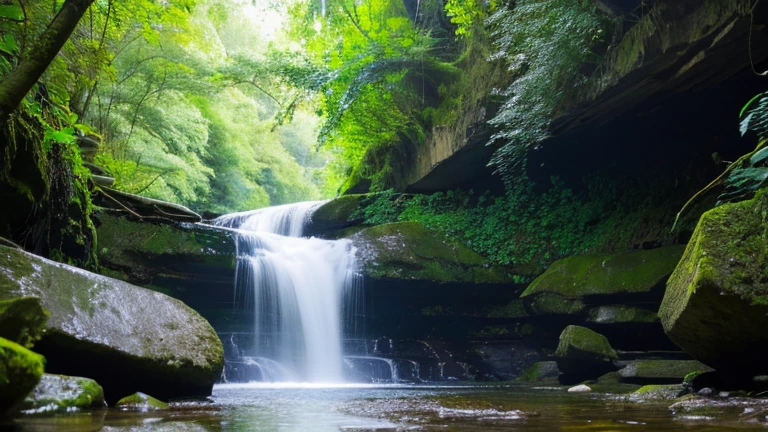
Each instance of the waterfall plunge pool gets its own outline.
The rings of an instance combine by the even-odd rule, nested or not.
[[[641,404],[624,401],[611,395],[566,393],[565,388],[537,388],[518,384],[489,386],[462,386],[368,385],[276,384],[253,383],[217,385],[209,402],[174,403],[169,410],[142,413],[121,411],[113,408],[93,412],[46,417],[22,417],[11,430],[22,432],[33,431],[264,431],[286,432],[324,431],[531,431],[535,432],[568,431],[687,431],[706,432],[766,430],[765,423],[738,421],[744,407],[737,408],[731,416],[723,414],[715,418],[698,415],[675,415],[667,407],[672,403]]]

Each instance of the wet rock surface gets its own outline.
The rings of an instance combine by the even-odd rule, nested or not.
[[[207,396],[223,368],[223,351],[220,340],[207,321],[183,303],[162,294],[76,268],[54,262],[14,249],[0,247],[0,300],[35,296],[50,313],[45,336],[35,345],[35,350],[47,357],[47,371],[95,379],[103,387],[108,401],[115,401],[118,396],[145,389],[163,398]]]
[[[168,404],[144,393],[138,392],[128,396],[124,397],[117,402],[116,407],[122,410],[150,411],[154,411],[168,409]]]
[[[46,414],[58,412],[76,412],[81,410],[107,407],[104,398],[104,392],[101,386],[93,380],[87,378],[48,374],[44,374],[40,382],[24,401],[22,408],[23,414]]]
[[[561,383],[576,383],[583,380],[597,377],[616,369],[612,361],[618,360],[618,355],[605,337],[587,328],[576,326],[567,326],[560,336],[560,341],[555,354],[558,367],[562,372]]]

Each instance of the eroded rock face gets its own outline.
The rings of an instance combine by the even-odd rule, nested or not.
[[[48,358],[47,368],[49,372],[88,377],[96,380],[103,386],[108,401],[139,390],[150,392],[164,398],[208,396],[223,367],[223,348],[215,332],[205,319],[181,302],[159,293],[73,267],[53,262],[16,249],[0,247],[0,300],[35,296],[50,313],[45,336],[34,347]]]
[[[759,348],[768,343],[768,334],[764,331],[768,324],[768,195],[764,191],[752,200],[720,206],[709,211],[702,216],[682,259],[670,278],[659,312],[665,331],[672,341],[699,360],[725,374],[744,376],[763,375],[768,373],[768,365]]]
[[[526,301],[526,308],[534,314],[543,315],[579,314],[588,311],[587,304],[610,304],[612,300],[623,300],[616,303],[626,303],[635,300],[646,300],[661,297],[666,279],[675,267],[683,251],[683,246],[673,246],[656,249],[613,255],[589,255],[568,257],[552,264],[546,272],[533,281],[521,296]],[[637,320],[653,322],[652,313],[645,313],[629,309],[625,306],[614,306],[613,308],[593,309],[591,318],[596,322],[612,320],[622,322]]]
[[[0,338],[0,420],[12,415],[23,400],[35,387],[42,377],[45,358],[13,342]]]
[[[491,266],[487,259],[465,247],[431,230],[416,222],[401,222],[370,227],[350,237],[357,250],[358,258],[363,264],[363,270],[366,275],[375,279],[425,280],[439,282],[492,283],[510,283],[512,279],[506,269]]]

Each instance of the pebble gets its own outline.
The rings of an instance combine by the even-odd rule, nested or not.
[[[585,385],[581,384],[583,385],[579,385],[569,388],[567,391],[570,393],[574,393],[591,392],[592,390],[589,386]]]

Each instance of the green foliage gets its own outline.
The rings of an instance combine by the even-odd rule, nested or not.
[[[559,107],[573,90],[585,82],[587,78],[582,65],[598,58],[592,49],[603,40],[605,23],[594,2],[582,0],[519,0],[511,6],[501,8],[488,20],[498,52],[491,57],[506,59],[514,81],[501,93],[505,101],[496,116],[489,123],[499,129],[492,139],[502,144],[491,160],[508,185],[515,182],[524,171],[525,154],[547,137],[550,123],[557,115]]]
[[[371,196],[358,213],[352,215],[350,219],[362,218],[367,226],[402,221],[416,221],[456,239],[466,246],[497,264],[526,266],[533,270],[543,268],[555,260],[575,254],[615,248],[619,245],[631,245],[634,240],[632,236],[642,222],[641,215],[648,203],[637,202],[635,197],[620,194],[617,184],[593,182],[584,193],[576,194],[554,177],[547,191],[537,193],[531,183],[524,183],[501,197],[477,196],[471,192],[453,191],[428,195],[411,195],[397,194],[391,190]]]
[[[499,1],[495,0],[488,1],[474,0],[447,0],[445,3],[445,10],[451,21],[456,27],[456,35],[460,37],[468,37],[473,35],[473,28],[478,27],[482,27],[483,21],[487,18],[489,13],[493,13],[499,6]]]

